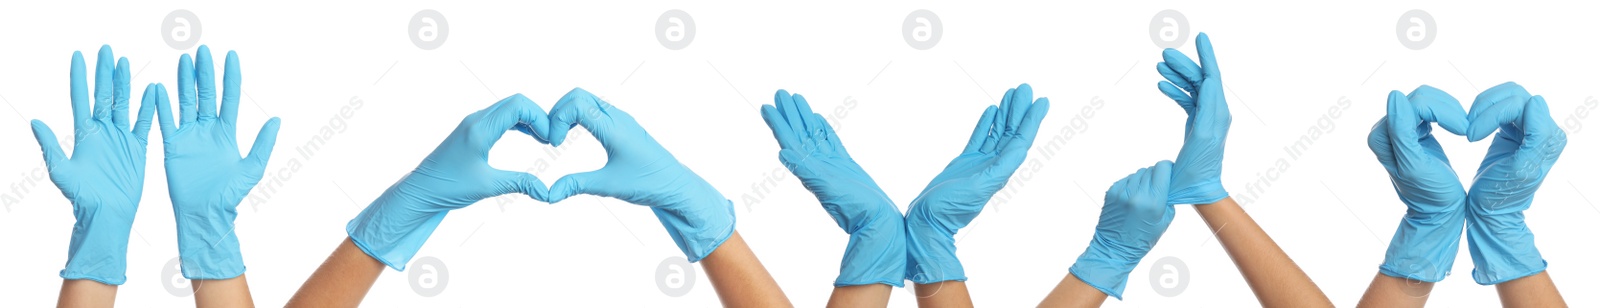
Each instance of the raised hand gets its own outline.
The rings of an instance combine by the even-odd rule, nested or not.
[[[1390,176],[1394,189],[1408,209],[1392,240],[1379,273],[1390,276],[1428,282],[1440,282],[1449,272],[1455,259],[1466,210],[1464,206],[1467,195],[1438,142],[1431,133],[1434,122],[1448,131],[1460,135],[1467,133],[1467,118],[1459,102],[1449,95],[1435,88],[1423,85],[1408,95],[1393,90],[1388,96],[1388,114],[1373,127],[1368,138],[1368,145]]]
[[[902,287],[906,264],[903,219],[897,207],[875,182],[849,155],[836,133],[822,116],[813,112],[807,101],[801,95],[779,90],[775,96],[775,105],[762,105],[761,114],[780,145],[779,158],[783,165],[800,179],[802,184],[816,196],[823,208],[851,238],[847,248],[835,286],[861,285],[879,283]]]
[[[1496,284],[1545,271],[1546,263],[1535,246],[1533,235],[1524,222],[1523,211],[1530,207],[1535,193],[1566,145],[1567,136],[1549,114],[1549,108],[1543,97],[1531,95],[1518,84],[1507,82],[1485,91],[1476,97],[1467,116],[1470,121],[1467,137],[1476,142],[1498,130],[1467,195],[1468,218],[1467,231],[1470,252],[1476,267],[1472,273],[1475,281],[1484,285]]]
[[[130,123],[128,113],[130,94],[128,63],[126,58],[114,60],[110,46],[102,46],[98,54],[92,110],[83,57],[78,51],[73,54],[70,75],[70,92],[74,122],[74,149],[70,158],[63,150],[52,130],[41,120],[31,120],[33,132],[42,150],[50,178],[72,205],[75,218],[66,267],[59,273],[63,279],[87,279],[111,285],[119,285],[125,282],[127,244],[143,186],[148,134],[153,111],[150,107],[165,91],[153,84],[146,87],[136,122]]]
[[[992,105],[985,110],[962,152],[939,173],[911,204],[905,218],[908,246],[908,261],[906,278],[920,284],[951,280],[965,281],[966,275],[955,253],[954,234],[973,220],[982,210],[991,197],[1004,187],[1018,167],[1023,163],[1049,107],[1049,101],[1045,97],[1034,101],[1031,86],[1023,84],[1017,88],[1007,91],[998,108]]]
[[[1163,51],[1164,62],[1158,63],[1158,72],[1167,80],[1159,83],[1158,88],[1177,103],[1187,114],[1184,143],[1174,164],[1172,188],[1169,202],[1176,204],[1211,204],[1228,196],[1220,181],[1222,162],[1227,132],[1231,123],[1231,117],[1224,97],[1223,88],[1217,61],[1207,34],[1201,32],[1196,39],[1196,49],[1200,63],[1196,64],[1181,52],[1170,48]]]
[[[165,151],[165,169],[177,227],[181,270],[185,277],[191,279],[225,279],[240,276],[245,270],[234,226],[237,206],[262,177],[275,142],[280,120],[275,117],[267,121],[260,130],[248,156],[241,158],[235,135],[239,100],[242,91],[238,57],[232,50],[226,55],[220,113],[217,103],[214,63],[208,46],[201,46],[192,60],[188,54],[181,56],[177,70],[179,106],[178,123],[174,124],[164,87],[159,90],[157,110]]]

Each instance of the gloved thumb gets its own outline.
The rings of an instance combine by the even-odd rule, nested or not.
[[[548,200],[548,189],[540,179],[535,175],[524,172],[497,170],[497,179],[495,195],[501,195],[511,193],[521,193],[541,202],[554,202]]]
[[[67,157],[60,145],[55,134],[46,124],[36,119],[31,121],[32,130],[43,152],[44,159],[47,164],[47,168],[52,168],[63,161],[67,159]]]
[[[550,187],[546,196],[548,203],[557,203],[569,197],[579,194],[588,194],[602,196],[609,196],[605,190],[603,170],[571,174],[564,176],[559,179]]]
[[[245,160],[252,164],[255,168],[264,169],[270,158],[276,142],[276,138],[279,130],[281,120],[277,117],[273,117],[263,124]]]

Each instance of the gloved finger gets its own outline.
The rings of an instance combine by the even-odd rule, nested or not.
[[[781,149],[800,148],[798,138],[792,131],[789,125],[780,112],[774,105],[763,105],[760,110],[761,116],[766,124],[772,132]]]
[[[483,149],[488,149],[503,136],[502,132],[509,130],[516,130],[537,138],[545,133],[533,128],[540,127],[549,128],[549,118],[542,108],[522,94],[518,93],[503,99],[491,107],[484,120],[476,125],[482,125],[483,129],[491,132],[485,144],[481,145]]]
[[[1519,125],[1523,131],[1523,142],[1519,145],[1518,156],[1519,160],[1525,156],[1538,162],[1552,161],[1559,157],[1566,144],[1566,134],[1556,123],[1550,115],[1547,103],[1542,96],[1536,95],[1531,98],[1524,109]]]
[[[142,97],[137,119],[132,129],[132,134],[142,142],[147,142],[153,116],[155,112],[155,105],[165,103],[161,96],[157,91],[165,91],[159,89],[157,84],[151,83],[146,88]]]
[[[91,118],[91,100],[88,93],[86,66],[81,52],[75,51],[72,58],[70,73],[70,92],[75,132],[82,132]]]
[[[1412,104],[1400,91],[1391,91],[1388,100],[1388,131],[1394,152],[1396,166],[1402,168],[1420,165],[1412,162],[1414,160],[1423,159],[1426,155],[1420,144],[1417,128],[1421,123],[1415,112],[1416,108]]]
[[[993,120],[998,110],[997,106],[991,105],[986,107],[972,133],[966,146],[962,153],[976,153],[980,151],[989,137],[990,132],[993,125]]]
[[[1138,177],[1143,168],[1127,175],[1115,182],[1106,192],[1103,202],[1109,203],[1113,200],[1127,200],[1128,187],[1132,185],[1134,180]]]
[[[1509,101],[1518,111],[1506,120],[1520,116],[1520,109],[1532,96],[1521,86],[1513,82],[1507,82],[1491,88],[1481,93],[1475,98],[1467,117],[1469,121],[1467,137],[1472,141],[1478,141],[1487,137],[1503,124],[1508,122],[1500,120],[1506,116],[1504,110],[1494,110],[1499,105]],[[1507,107],[1500,107],[1497,109],[1504,109]]]
[[[793,100],[793,95],[785,90],[780,90],[779,97],[776,97],[776,106],[780,114],[784,116],[785,123],[788,123],[790,129],[800,141],[799,145],[803,147],[809,145],[811,137],[805,126],[804,115],[800,113],[799,108]]]
[[[819,134],[825,139],[824,145],[820,145],[829,153],[843,157],[849,157],[841,141],[831,125],[827,123],[826,119],[820,114],[813,113],[812,117],[816,123],[820,123],[821,131]]]
[[[113,83],[114,90],[113,99],[113,104],[110,113],[111,122],[120,129],[125,131],[129,129],[130,124],[128,118],[129,102],[131,94],[130,84],[129,67],[127,59],[124,57],[118,59],[114,70]]]
[[[1048,98],[1040,98],[1032,104],[1027,104],[1031,107],[1026,111],[1024,118],[1015,135],[1006,145],[1007,147],[1005,151],[1025,153],[1030,149],[1040,128],[1043,118],[1048,114],[1050,103]]]
[[[1009,110],[1006,125],[1006,132],[1010,134],[1017,134],[1034,100],[1033,90],[1029,84],[1024,83],[1019,86],[1011,97],[1011,106]]]
[[[196,82],[198,103],[197,108],[197,120],[203,121],[216,119],[218,110],[217,109],[216,99],[215,66],[209,47],[205,45],[201,45],[197,51],[194,65]]]
[[[113,107],[115,98],[115,59],[109,45],[103,45],[99,51],[95,73],[94,98],[94,104],[92,114],[92,118],[96,120],[109,121],[110,111]]]
[[[223,82],[223,90],[219,118],[224,123],[235,124],[236,122],[240,97],[242,93],[241,82],[241,75],[238,56],[235,51],[229,51],[226,56],[225,60]]]
[[[271,156],[276,140],[281,120],[277,117],[273,117],[264,124],[258,133],[249,153],[245,159],[253,167],[258,170],[265,168]]]
[[[1202,72],[1202,68],[1187,56],[1181,52],[1175,49],[1168,48],[1163,51],[1162,55],[1167,67],[1191,84],[1199,84],[1205,77]]]
[[[1170,187],[1173,162],[1169,160],[1161,160],[1152,167],[1152,174],[1150,178],[1150,182],[1147,187],[1148,191],[1153,192],[1153,196],[1163,199],[1161,204],[1166,205],[1165,199],[1167,198]]]
[[[197,115],[198,109],[197,105],[198,99],[196,96],[196,79],[195,66],[189,54],[185,54],[180,57],[177,76],[178,82],[177,88],[179,99],[179,119],[178,124],[186,126],[193,122],[197,119]]]
[[[549,127],[546,137],[550,144],[557,146],[562,144],[571,128],[578,125],[583,125],[603,146],[609,143],[606,133],[610,124],[611,112],[621,113],[622,111],[602,102],[592,94],[580,88],[574,88],[562,97],[550,111]]]
[[[1407,96],[1408,101],[1412,104],[1419,118],[1426,123],[1437,123],[1446,130],[1457,135],[1463,135],[1467,133],[1468,125],[1466,113],[1459,101],[1444,91],[1427,85],[1421,85]]]
[[[988,135],[980,152],[985,153],[991,153],[997,150],[999,142],[1005,137],[1009,114],[1012,112],[1013,97],[1015,93],[1015,88],[1007,90],[999,104]]]
[[[171,111],[169,95],[165,86],[159,83],[155,85],[157,98],[154,102],[154,108],[157,115],[157,121],[164,140],[172,137],[176,130],[174,123],[173,115]]]
[[[1166,81],[1172,83],[1184,91],[1192,93],[1195,89],[1195,84],[1182,75],[1173,70],[1166,62],[1158,62],[1157,67],[1158,73],[1166,79]]]
[[[1188,114],[1192,113],[1195,103],[1193,98],[1188,93],[1180,89],[1172,83],[1168,81],[1162,81],[1158,83],[1158,89],[1164,94],[1173,100]]]
[[[547,197],[549,203],[556,203],[578,194],[585,194],[606,197],[615,197],[613,189],[610,184],[606,175],[607,170],[602,169],[600,170],[571,174],[562,177],[550,186]]]
[[[501,170],[494,170],[497,175],[496,187],[493,193],[496,196],[511,193],[521,193],[541,202],[553,202],[548,200],[548,189],[540,179],[535,175],[524,172],[520,172]]]
[[[1215,55],[1208,34],[1201,32],[1196,39],[1196,48],[1204,78],[1220,78],[1220,74]]]
[[[1521,134],[1520,128],[1515,126],[1524,115],[1524,110],[1531,98],[1523,100],[1508,99],[1496,102],[1482,109],[1480,113],[1469,119],[1469,138],[1480,135],[1488,138],[1497,128],[1504,133]]]
[[[1196,100],[1196,114],[1195,121],[1197,127],[1221,127],[1225,128],[1231,124],[1231,115],[1227,104],[1224,97],[1223,85],[1219,78],[1208,78],[1201,83],[1200,92]]]
[[[36,119],[31,121],[33,133],[42,150],[44,159],[49,169],[57,168],[61,164],[69,159],[64,152],[61,147],[56,136],[50,128],[42,121]]]
[[[807,130],[805,134],[811,146],[816,151],[822,153],[833,153],[831,145],[827,139],[824,128],[828,126],[827,122],[817,114],[813,112],[807,100],[801,94],[793,94],[792,99],[800,113],[799,116],[805,124],[804,126]]]
[[[1386,169],[1391,167],[1395,161],[1392,142],[1388,133],[1388,115],[1376,122],[1371,129],[1367,140],[1369,148],[1374,154],[1378,160]],[[1392,172],[1395,170],[1388,170]]]

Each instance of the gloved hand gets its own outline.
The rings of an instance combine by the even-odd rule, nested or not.
[[[126,280],[126,251],[135,213],[141,197],[144,178],[147,138],[153,111],[150,107],[165,91],[153,84],[147,86],[136,123],[130,123],[128,117],[130,93],[128,63],[126,57],[115,61],[110,46],[101,46],[97,63],[92,115],[83,56],[78,51],[73,54],[70,75],[70,88],[75,131],[73,156],[65,154],[54,133],[44,122],[36,119],[31,121],[33,132],[42,150],[50,178],[72,205],[76,220],[69,245],[68,262],[59,275],[66,280],[87,279],[110,285],[122,285]]]
[[[1172,174],[1172,162],[1163,160],[1151,167],[1140,169],[1117,182],[1108,189],[1095,233],[1088,247],[1069,270],[1078,279],[1110,296],[1120,299],[1129,275],[1154,246],[1173,220],[1175,213],[1173,206],[1168,201],[1168,192]]]
[[[164,144],[167,179],[177,227],[182,274],[189,279],[228,279],[242,275],[245,269],[233,223],[237,215],[236,207],[261,179],[275,142],[280,120],[274,116],[262,126],[248,157],[241,159],[235,135],[241,82],[237,55],[230,51],[225,60],[220,118],[215,97],[214,66],[209,48],[201,45],[192,62],[189,55],[181,56],[178,70],[178,91],[181,129],[176,127],[163,88],[157,107]]]
[[[1228,196],[1220,181],[1222,162],[1226,137],[1232,119],[1225,100],[1219,71],[1209,38],[1204,32],[1196,37],[1196,48],[1201,64],[1197,65],[1181,52],[1170,48],[1163,51],[1164,62],[1158,64],[1158,72],[1167,80],[1159,83],[1158,88],[1182,107],[1188,116],[1186,121],[1184,142],[1174,164],[1172,187],[1168,201],[1177,204],[1208,204],[1216,202]]]
[[[489,149],[509,130],[527,131],[516,127],[532,127],[536,136],[547,126],[548,118],[542,109],[520,93],[501,100],[488,108],[469,114],[442,143],[415,169],[390,187],[347,225],[348,234],[354,243],[369,255],[394,269],[402,271],[449,211],[470,205],[480,200],[510,193],[521,193],[538,200],[547,200],[545,185],[533,174],[495,169],[487,164]]]
[[[804,97],[780,89],[775,96],[775,105],[762,105],[761,114],[780,145],[779,160],[817,197],[823,208],[847,234],[851,235],[835,286],[847,286],[879,283],[902,287],[906,267],[904,222],[899,210],[869,175],[851,158],[834,130],[821,115],[814,113]]]
[[[964,270],[955,253],[954,236],[958,230],[968,225],[982,210],[991,197],[1006,185],[1014,172],[1023,163],[1049,107],[1048,98],[1034,100],[1031,86],[1023,84],[1017,88],[1007,91],[998,108],[991,106],[985,110],[963,151],[939,173],[911,204],[905,218],[908,258],[906,278],[918,284],[926,284],[949,280],[966,281]]]
[[[1408,96],[1396,90],[1389,93],[1387,115],[1374,125],[1369,135],[1368,145],[1390,176],[1393,187],[1408,209],[1392,239],[1379,272],[1385,275],[1428,282],[1438,282],[1448,275],[1455,259],[1464,221],[1466,193],[1437,140],[1431,135],[1433,123],[1437,123],[1447,131],[1462,136],[1467,130],[1467,118],[1459,102],[1441,90],[1425,85],[1416,89]]]
[[[1567,135],[1551,118],[1547,104],[1542,96],[1532,96],[1518,84],[1508,82],[1490,89],[1477,96],[1468,115],[1470,122],[1468,137],[1474,141],[1483,139],[1498,128],[1498,133],[1481,165],[1467,196],[1468,220],[1467,234],[1470,252],[1476,267],[1473,272],[1473,279],[1481,285],[1497,284],[1538,273],[1546,269],[1546,264],[1534,244],[1534,236],[1525,224],[1522,212],[1530,207],[1535,193],[1566,145]]]
[[[735,221],[733,204],[708,183],[679,162],[659,144],[629,115],[629,114],[576,87],[567,94],[552,108],[547,138],[552,145],[560,146],[572,126],[581,125],[592,134],[606,151],[608,162],[599,170],[567,175],[557,180],[549,189],[549,202],[554,203],[577,194],[585,194],[616,198],[631,203],[650,207],[690,262],[696,262],[708,255],[733,234]]]

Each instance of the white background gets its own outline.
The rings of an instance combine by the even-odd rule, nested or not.
[[[1429,3],[1344,2],[1319,5],[1188,2],[1070,4],[1051,2],[867,2],[728,4],[684,2],[500,4],[405,1],[378,5],[287,1],[263,5],[179,3],[144,4],[55,2],[11,3],[0,9],[0,40],[6,41],[0,75],[0,190],[19,201],[0,213],[0,297],[6,306],[46,306],[54,302],[73,220],[70,206],[48,180],[26,120],[40,118],[66,137],[71,128],[67,75],[71,51],[84,51],[92,69],[95,49],[107,43],[133,64],[135,94],[148,82],[172,83],[179,51],[162,41],[161,19],[174,9],[190,9],[203,22],[200,43],[211,45],[219,61],[227,49],[240,52],[244,79],[238,138],[246,151],[260,124],[273,115],[284,121],[268,172],[286,180],[263,204],[243,203],[236,221],[255,301],[264,306],[282,305],[345,235],[344,223],[431,150],[462,117],[512,93],[524,93],[546,108],[571,87],[584,87],[633,114],[660,142],[738,205],[738,229],[797,306],[821,306],[828,296],[847,237],[777,160],[777,146],[755,109],[780,88],[807,95],[816,110],[832,110],[852,98],[859,103],[834,120],[847,147],[902,208],[959,151],[979,113],[1008,89],[1026,81],[1054,104],[1037,144],[1062,136],[1056,155],[1029,154],[1040,170],[1017,173],[1013,200],[993,204],[956,238],[974,300],[981,306],[1015,307],[1035,304],[1058,282],[1091,237],[1105,187],[1137,168],[1176,156],[1184,114],[1155,89],[1160,52],[1149,36],[1151,16],[1167,8],[1187,16],[1191,33],[1211,33],[1225,78],[1233,118],[1223,183],[1238,197],[1311,129],[1320,137],[1245,208],[1337,304],[1354,305],[1376,271],[1403,209],[1365,143],[1368,128],[1384,113],[1385,93],[1429,83],[1468,103],[1477,92],[1510,80],[1548,98],[1552,115],[1567,128],[1571,141],[1526,216],[1555,280],[1572,306],[1597,306],[1600,268],[1591,262],[1600,210],[1584,196],[1594,187],[1595,121],[1578,112],[1594,97],[1593,7],[1529,3],[1470,6],[1441,1]],[[433,298],[413,292],[406,273],[387,270],[363,302],[370,306],[712,306],[718,302],[702,271],[686,297],[668,297],[655,284],[660,261],[681,254],[648,210],[616,200],[580,196],[552,206],[514,195],[486,201],[451,214],[417,255],[437,257],[447,265],[447,289]],[[1249,306],[1257,303],[1237,271],[1190,206],[1178,206],[1178,219],[1128,282],[1124,300],[1106,306]],[[185,306],[193,299],[167,293],[161,267],[178,253],[157,134],[153,132],[144,194],[128,249],[128,281],[117,293],[122,306]],[[513,132],[494,149],[490,162],[503,170],[535,170],[546,181],[604,165],[604,152],[586,136],[552,154],[546,146]],[[1464,239],[1452,275],[1437,286],[1429,303],[1438,306],[1485,306],[1497,303],[1493,288],[1474,284]],[[943,22],[942,40],[931,50],[913,50],[901,37],[901,21],[915,9],[931,9]],[[422,9],[436,9],[448,19],[448,40],[437,50],[421,50],[408,39],[408,19]],[[655,40],[655,19],[671,8],[690,13],[698,30],[688,48],[670,51]],[[1437,20],[1437,38],[1423,51],[1404,48],[1395,34],[1399,15],[1422,8]],[[1188,267],[1188,288],[1174,298],[1155,294],[1149,282],[1150,262],[1165,256],[1179,257]],[[1442,142],[1463,180],[1469,181],[1488,143],[1443,136]],[[308,157],[295,152],[325,128],[334,129],[326,145]],[[365,102],[343,125],[330,122],[353,97]],[[891,306],[914,306],[914,296],[897,288]],[[1335,118],[1326,113],[1343,98],[1351,105]],[[1089,117],[1080,113],[1095,98],[1105,103]],[[300,159],[303,169],[287,170],[289,159]]]

